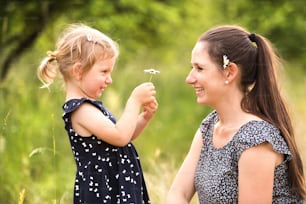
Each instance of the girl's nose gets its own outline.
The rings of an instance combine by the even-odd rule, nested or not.
[[[108,84],[112,84],[112,80],[111,76],[108,76],[106,79],[106,83]]]

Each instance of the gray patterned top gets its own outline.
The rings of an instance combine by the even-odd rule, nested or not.
[[[288,180],[288,163],[292,158],[287,144],[277,128],[265,121],[251,121],[243,125],[237,132],[228,144],[221,148],[216,148],[213,146],[212,139],[213,130],[214,126],[218,120],[218,116],[216,111],[214,111],[201,122],[200,129],[203,139],[203,144],[195,175],[195,187],[201,204],[213,204],[234,203],[238,203],[238,161],[242,152],[248,148],[255,146],[264,142],[269,142],[272,146],[274,150],[284,155],[285,159],[284,162],[275,168],[273,192],[273,203],[287,203],[304,203],[292,195]]]

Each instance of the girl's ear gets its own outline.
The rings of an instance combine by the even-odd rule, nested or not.
[[[236,64],[232,62],[230,62],[224,71],[226,79],[227,80],[230,82],[231,82],[237,79],[239,71],[239,69],[237,65],[238,64]]]
[[[79,80],[82,78],[82,64],[78,62],[74,64],[72,68],[72,75],[74,79]]]

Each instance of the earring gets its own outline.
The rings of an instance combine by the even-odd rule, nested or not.
[[[227,81],[226,79],[225,84],[228,85],[229,83],[228,79]]]

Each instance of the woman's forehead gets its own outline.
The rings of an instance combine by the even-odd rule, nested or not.
[[[203,53],[202,54],[207,52],[208,48],[208,43],[204,41],[200,41],[196,43],[192,51],[192,54],[199,54]]]
[[[207,47],[207,43],[203,42],[200,42],[196,43],[192,51],[192,59],[195,58],[204,58],[208,57]]]

